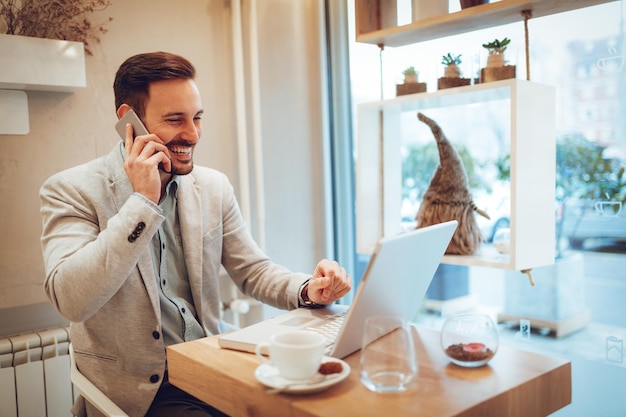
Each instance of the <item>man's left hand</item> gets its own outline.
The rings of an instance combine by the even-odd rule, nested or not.
[[[345,295],[351,290],[352,284],[352,280],[344,268],[339,266],[337,262],[324,259],[318,263],[314,272],[313,276],[308,283],[308,289],[307,293],[309,300],[317,304],[329,304],[337,300]]]

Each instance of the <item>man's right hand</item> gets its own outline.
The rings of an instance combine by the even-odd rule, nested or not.
[[[168,156],[168,151],[162,140],[155,134],[144,135],[138,136],[133,139],[133,128],[130,123],[126,125],[125,138],[125,158],[124,167],[134,191],[140,193],[155,203],[159,202],[161,194],[161,173],[159,166],[166,172],[171,172],[171,162]]]

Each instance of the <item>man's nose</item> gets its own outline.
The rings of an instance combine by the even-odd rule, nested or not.
[[[180,138],[191,141],[197,141],[200,136],[200,126],[196,125],[193,120],[185,122],[183,129],[183,133]]]

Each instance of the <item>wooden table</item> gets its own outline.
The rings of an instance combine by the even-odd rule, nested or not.
[[[546,416],[571,403],[571,363],[565,360],[501,346],[496,355],[487,366],[472,369],[459,367],[449,362],[440,347],[439,332],[420,327],[414,327],[419,367],[418,379],[410,390],[396,394],[381,394],[369,392],[359,380],[359,351],[344,359],[351,367],[351,374],[344,380],[325,391],[308,395],[268,394],[265,387],[255,379],[254,372],[261,362],[253,354],[223,349],[218,346],[216,336],[167,347],[170,381],[175,385],[232,416],[296,416],[319,417],[353,416],[374,417],[388,416],[435,417],[467,416],[486,417],[523,417]]]

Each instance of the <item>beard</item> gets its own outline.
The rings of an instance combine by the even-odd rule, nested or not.
[[[171,174],[178,175],[186,175],[192,172],[193,168],[193,161],[188,162],[190,163],[179,165],[181,164],[172,164],[172,169]]]

